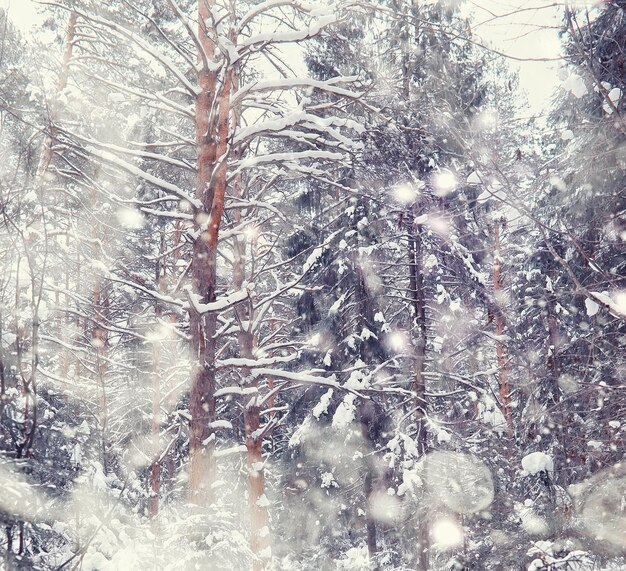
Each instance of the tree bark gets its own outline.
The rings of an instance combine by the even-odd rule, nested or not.
[[[69,75],[69,64],[72,58],[77,17],[76,12],[71,12],[68,23],[64,45],[63,57],[56,88],[56,94],[57,96],[66,88]],[[50,111],[50,123],[49,132],[44,142],[44,146],[38,167],[37,175],[40,180],[44,180],[51,162],[53,153],[53,146],[57,136],[57,132],[55,124],[59,118],[58,114],[57,101],[55,101]]]
[[[195,214],[196,237],[194,241],[191,268],[193,291],[201,303],[210,303],[216,300],[218,235],[223,214],[226,185],[228,140],[230,127],[230,99],[233,73],[230,67],[225,71],[223,81],[219,82],[215,72],[204,66],[199,73],[198,80],[200,91],[196,98],[195,109],[197,157],[196,196],[203,206]],[[192,376],[190,395],[190,469],[189,482],[190,500],[193,504],[206,507],[212,503],[213,497],[211,490],[216,471],[214,458],[215,436],[212,425],[216,418],[215,389],[215,364],[217,315],[214,311],[200,314],[190,309],[190,324],[194,357],[196,362]],[[198,0],[198,34],[202,49],[209,60],[213,58],[215,47],[208,34],[206,23],[210,17],[209,9],[213,4],[213,0]]]
[[[507,433],[510,437],[513,433],[513,426],[511,406],[510,386],[508,380],[509,372],[509,368],[507,348],[504,338],[506,325],[503,311],[498,311],[495,316],[496,352],[498,375],[500,406],[501,412],[505,420]],[[494,250],[493,283],[494,296],[497,304],[501,308],[503,307],[504,295],[503,278],[501,258],[501,227],[502,221],[497,220],[494,226]]]
[[[251,550],[254,555],[253,571],[260,571],[267,568],[270,544],[269,539],[269,520],[267,506],[267,498],[265,494],[265,477],[263,463],[263,438],[260,434],[260,417],[259,394],[253,394],[250,400],[245,406],[245,421],[249,496],[250,532],[250,544]],[[258,380],[254,378],[248,386],[254,388],[258,387]]]
[[[415,226],[413,217],[409,217],[408,222],[409,287],[413,318],[414,355],[415,359],[413,385],[416,433],[416,446],[420,456],[425,456],[427,449],[426,386],[424,376],[427,330],[424,283],[421,251],[422,229],[420,225]],[[418,514],[417,561],[416,570],[425,571],[429,568],[428,542],[428,516],[426,506],[420,506]]]
[[[150,474],[150,490],[149,515],[152,519],[157,516],[159,511],[160,487],[161,473],[160,455],[161,403],[160,376],[159,368],[160,364],[160,341],[156,338],[152,344],[152,371],[151,375],[152,379],[152,423],[151,428],[152,462]],[[158,321],[161,313],[158,302],[155,308],[155,317]],[[159,272],[160,264],[157,264],[157,282],[159,278]]]
[[[370,434],[370,429],[374,419],[374,411],[365,412],[366,403],[360,407],[359,416],[360,426],[364,444],[367,448],[364,457],[364,487],[366,530],[366,540],[368,551],[368,555],[373,571],[377,571],[379,567],[378,562],[378,546],[376,521],[372,514],[371,505],[372,497],[376,490],[376,464],[374,456],[375,445]],[[361,267],[358,252],[358,241],[354,259],[355,273],[354,296],[356,309],[358,313],[357,318],[358,327],[361,331],[367,325],[365,316],[368,308],[368,301],[365,289],[365,280]],[[361,359],[365,362],[370,361],[363,346],[361,353]]]
[[[267,567],[270,544],[269,521],[265,491],[265,476],[263,462],[263,443],[264,437],[261,433],[261,420],[260,395],[255,391],[244,406],[248,480],[248,506],[250,521],[250,548],[254,556],[252,571],[261,571]],[[240,325],[248,324],[248,329],[240,331],[238,336],[240,356],[246,359],[253,359],[256,344],[255,333],[250,329],[253,322],[252,304],[239,304],[235,309]],[[235,240],[233,271],[233,289],[240,290],[243,286],[246,274],[247,238],[239,236]],[[243,367],[241,373],[246,387],[258,390],[259,382],[257,378],[251,376],[249,367]],[[236,196],[241,200],[245,198],[240,176],[234,182]],[[235,223],[240,224],[242,217],[241,210],[239,209],[234,213]],[[254,264],[254,238],[250,246],[251,263]],[[240,158],[240,150],[234,150],[234,158]]]

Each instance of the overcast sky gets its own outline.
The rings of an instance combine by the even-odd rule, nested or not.
[[[509,56],[509,64],[520,72],[520,86],[527,92],[531,113],[540,114],[549,105],[552,94],[559,82],[558,71],[561,65],[560,58],[562,53],[560,39],[558,33],[563,20],[564,4],[546,1],[532,0],[528,1],[516,0],[503,1],[487,0],[466,0],[465,9],[473,12],[473,32],[492,44],[494,48]]]
[[[474,21],[473,31],[496,49],[508,55],[525,61],[510,60],[513,67],[519,69],[521,88],[527,91],[532,113],[541,113],[549,103],[550,97],[558,82],[557,76],[559,63],[554,61],[531,61],[544,58],[552,59],[560,57],[560,44],[558,34],[558,26],[562,23],[563,4],[543,0],[465,0],[464,11],[473,13]],[[36,5],[29,0],[0,0],[0,6],[9,8],[10,17],[21,30],[26,31],[34,25],[40,22]],[[585,0],[578,0],[579,5]]]

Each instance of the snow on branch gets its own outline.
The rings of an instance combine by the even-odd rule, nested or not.
[[[244,445],[236,445],[228,448],[215,450],[214,457],[218,458],[222,458],[224,457],[238,454],[242,454],[247,452],[247,447]]]
[[[339,16],[332,14],[327,14],[318,18],[305,29],[278,33],[274,32],[258,34],[244,40],[239,47],[240,53],[249,49],[253,49],[265,44],[292,43],[300,42],[315,37],[325,28],[339,21]]]
[[[284,284],[280,284],[270,293],[255,304],[254,309],[257,310],[265,308],[259,312],[253,326],[254,330],[261,325],[264,314],[271,303],[277,298],[296,287],[301,282],[318,260],[324,251],[339,233],[344,231],[341,229],[333,232],[329,235],[323,243],[309,251],[309,255],[303,264],[301,273],[289,282]],[[265,267],[263,271],[273,271],[278,265]],[[295,259],[304,253],[300,253],[292,259]]]
[[[243,289],[220,298],[213,302],[209,303],[203,303],[199,301],[198,295],[188,289],[186,290],[188,302],[183,304],[183,308],[189,310],[193,311],[199,314],[222,311],[244,301],[250,297],[250,293],[248,289]]]
[[[257,359],[241,358],[230,358],[217,361],[216,366],[218,369],[233,368],[250,368],[250,369],[270,366],[280,363],[287,363],[297,359],[297,353],[286,357],[277,356]]]
[[[124,93],[130,96],[138,98],[148,107],[158,110],[178,115],[185,118],[193,120],[194,116],[193,109],[189,106],[184,106],[177,103],[159,92],[152,93],[136,88],[125,86],[116,82],[108,80],[101,76],[90,73],[87,67],[81,66],[88,77],[102,84],[110,87],[117,93]],[[179,93],[182,91],[170,89],[167,93],[175,91]]]
[[[163,218],[178,220],[193,221],[194,217],[192,214],[172,211],[164,210],[160,210],[152,208],[147,207],[137,203],[137,205],[140,211],[146,214]]]
[[[128,286],[145,294],[157,300],[176,307],[183,307],[184,303],[179,299],[163,294],[153,289],[148,288],[133,281],[127,280],[113,274],[110,271],[106,276],[107,280]]]
[[[338,77],[323,81],[310,78],[295,78],[275,79],[250,83],[243,86],[233,94],[233,105],[243,100],[251,94],[273,91],[282,91],[300,88],[309,88],[318,90],[333,94],[350,99],[358,99],[362,97],[362,93],[339,87],[337,83],[350,83],[356,81],[357,77]]]
[[[270,211],[283,221],[288,222],[287,217],[275,206],[269,203],[258,200],[241,200],[237,201],[232,201],[229,205],[225,207],[225,210],[254,209],[264,209]],[[236,234],[243,232],[250,227],[251,223],[250,221],[246,220],[246,222],[237,226]]]
[[[340,146],[357,150],[361,148],[361,143],[343,136],[338,129],[342,127],[349,128],[361,135],[364,131],[363,125],[353,120],[333,116],[327,117],[317,116],[300,109],[287,115],[270,120],[263,121],[238,130],[234,140],[235,144],[243,142],[259,136],[277,136],[294,139],[299,142],[305,142],[322,143],[326,145],[336,147]],[[301,131],[292,129],[299,126],[307,130]],[[327,138],[321,139],[322,135],[326,134]]]
[[[259,155],[247,158],[233,163],[236,168],[235,174],[246,169],[255,168],[259,166],[283,163],[284,164],[295,164],[304,159],[319,159],[333,161],[339,161],[343,160],[347,157],[342,153],[327,151],[323,151],[307,150],[307,151],[283,153],[276,153],[264,155]]]
[[[626,305],[622,297],[621,302],[617,302],[605,293],[600,292],[590,291],[589,294],[596,300],[606,307],[609,311],[612,314],[616,317],[623,319],[626,318]]]
[[[176,185],[148,173],[136,166],[126,161],[107,151],[100,150],[92,146],[88,146],[84,149],[93,156],[97,157],[106,162],[142,179],[155,186],[171,193],[180,199],[189,202],[195,209],[199,209],[203,206],[198,199],[192,197]]]
[[[82,11],[73,7],[73,11],[79,16],[90,22],[100,25],[131,41],[143,51],[158,62],[172,73],[191,95],[195,97],[199,92],[198,87],[193,85],[185,76],[185,75],[168,57],[163,54],[159,53],[155,46],[152,45],[135,32],[119,24]],[[46,4],[52,6],[60,7],[66,9],[65,6],[51,2]]]
[[[251,375],[254,377],[268,376],[298,383],[305,384],[330,387],[337,390],[344,391],[365,399],[370,399],[366,395],[345,385],[340,385],[333,377],[327,378],[309,374],[305,372],[292,372],[274,369],[264,368],[258,368],[251,371]]]
[[[186,162],[178,159],[157,153],[153,153],[148,151],[130,149],[109,143],[105,143],[94,139],[85,137],[78,135],[73,135],[89,145],[93,145],[111,152],[113,153],[124,154],[143,159],[151,159],[184,169],[190,171],[196,170]],[[145,143],[145,147],[150,147],[149,143]]]
[[[316,4],[305,2],[301,2],[293,0],[265,0],[250,9],[241,19],[239,23],[239,31],[243,30],[248,24],[258,16],[262,15],[275,8],[284,7],[288,7],[300,12],[312,15],[316,15],[328,12],[331,7],[321,8]]]

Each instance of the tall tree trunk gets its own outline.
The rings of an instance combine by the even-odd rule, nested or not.
[[[106,321],[108,318],[108,300],[107,293],[103,292],[99,277],[94,275],[95,282],[93,288],[94,328],[92,335],[91,342],[96,349],[95,366],[96,380],[100,393],[100,411],[101,445],[102,465],[104,474],[108,473],[108,451],[107,447],[108,415],[108,399],[106,383],[106,378],[108,370],[108,333],[105,327],[101,326],[99,320]]]
[[[376,463],[374,455],[375,446],[371,434],[371,428],[376,413],[372,409],[371,403],[363,403],[359,409],[359,418],[361,433],[366,450],[363,456],[365,474],[363,488],[365,503],[366,540],[370,565],[374,571],[379,570],[378,559],[378,546],[376,521],[373,516],[371,508],[372,495],[376,492]],[[358,330],[362,331],[367,325],[366,317],[369,303],[367,297],[365,281],[358,252],[359,253],[358,240],[354,257],[355,277],[354,292],[355,306],[357,313]],[[362,345],[360,358],[367,364],[371,357]]]
[[[410,297],[413,314],[413,331],[415,364],[413,385],[416,432],[416,445],[419,455],[423,456],[427,449],[427,431],[424,368],[427,337],[424,284],[421,255],[422,237],[422,227],[414,224],[414,212],[407,219],[408,238],[409,278]],[[414,46],[419,46],[421,32],[418,0],[410,0],[407,7],[412,19],[412,29],[408,23],[402,27],[400,40],[402,51],[402,95],[407,113],[411,100],[411,84],[417,63]],[[417,557],[416,570],[425,571],[429,568],[427,506],[418,506]],[[419,154],[419,143],[415,136],[409,142],[415,155]]]
[[[270,548],[269,519],[265,489],[265,478],[263,456],[263,445],[264,437],[261,433],[261,420],[260,397],[258,393],[259,379],[251,376],[249,367],[243,367],[241,373],[247,388],[257,389],[251,396],[249,401],[244,403],[245,429],[247,456],[248,486],[248,506],[250,521],[250,548],[254,556],[253,571],[260,571],[266,568],[269,561]],[[256,343],[255,334],[251,328],[254,321],[252,304],[241,304],[235,308],[240,324],[248,328],[239,332],[239,340],[240,357],[253,360]],[[233,289],[240,290],[243,286],[246,274],[247,244],[246,238],[239,236],[235,240],[233,271]],[[236,177],[234,182],[236,198],[244,200],[244,191],[240,177]],[[254,255],[255,241],[252,237],[250,247],[251,274],[254,272]],[[237,209],[234,215],[236,226],[242,221],[241,209]],[[235,159],[241,158],[239,148],[232,153]]]
[[[172,258],[169,264],[164,262],[163,277],[164,291],[167,291],[168,282],[167,270],[169,265],[171,274],[170,279],[176,276],[177,263],[179,259],[182,236],[182,225],[180,220],[176,220],[174,224]],[[168,445],[166,451],[162,452],[163,456],[160,465],[161,488],[171,489],[174,475],[176,471],[176,455],[171,445]],[[162,388],[165,398],[162,404],[169,419],[176,408],[177,394],[175,388],[177,382],[175,376],[171,376],[170,381],[164,380],[165,384]],[[176,340],[168,340],[165,349],[167,363],[172,363],[172,358],[176,359],[177,353],[175,349]],[[177,313],[173,312],[167,316],[167,320],[175,327],[178,319]]]
[[[195,215],[196,238],[194,242],[191,268],[193,291],[201,303],[210,303],[216,300],[218,235],[223,213],[226,186],[228,138],[230,127],[230,99],[233,73],[230,67],[225,70],[223,81],[219,82],[216,73],[203,64],[198,76],[199,90],[195,105],[197,164],[196,196],[203,206]],[[189,484],[190,500],[194,505],[209,506],[213,499],[211,488],[216,472],[214,457],[215,436],[212,426],[216,418],[215,388],[215,365],[217,316],[215,312],[198,313],[190,309],[190,324],[195,363],[190,392],[190,467]],[[199,58],[202,62],[204,55],[211,62],[215,52],[215,47],[208,34],[207,25],[214,0],[198,0],[198,34],[203,52]]]
[[[159,501],[161,490],[161,444],[160,440],[161,422],[161,386],[160,367],[162,346],[160,336],[156,336],[152,343],[152,424],[151,428],[152,462],[150,473],[150,491],[149,514],[151,518],[157,517],[159,509]],[[160,236],[160,255],[155,267],[155,281],[157,289],[163,293],[167,293],[167,264],[165,258],[167,249],[166,240],[166,232],[162,228]],[[155,305],[155,321],[157,325],[162,315],[161,304],[157,301]],[[175,232],[175,239],[177,239],[178,227]],[[176,258],[176,250],[173,251],[174,258]]]
[[[69,294],[70,288],[70,271],[68,266],[65,270],[64,283],[65,292],[64,299],[65,306],[63,312],[63,317],[61,323],[61,333],[60,337],[63,341],[64,345],[61,350],[61,364],[60,369],[61,377],[67,386],[69,374],[70,353],[69,349],[70,341],[70,327],[69,310],[70,298]],[[71,222],[68,221],[65,237],[65,248],[68,253],[70,250],[70,226]],[[64,208],[68,211],[68,202],[67,197],[64,197]],[[66,392],[65,398],[67,399],[68,395]]]
[[[427,331],[424,284],[421,249],[422,245],[422,226],[414,224],[413,217],[409,217],[408,224],[409,286],[413,317],[413,328],[415,364],[413,385],[416,434],[416,446],[420,456],[424,456],[427,450],[426,386],[424,377]],[[419,506],[418,515],[417,560],[417,571],[426,571],[429,567],[428,517],[427,506]]]
[[[247,457],[250,525],[250,546],[255,558],[253,562],[253,571],[260,571],[267,568],[269,562],[270,548],[268,502],[265,492],[265,478],[263,458],[263,437],[260,433],[261,425],[260,395],[254,392],[249,401],[245,405],[245,422]],[[258,388],[258,379],[254,378],[246,385],[251,388]],[[248,342],[252,342],[251,335]]]
[[[64,46],[63,56],[56,88],[56,94],[57,96],[66,88],[69,75],[69,65],[72,57],[74,44],[77,16],[76,12],[71,12],[69,17]],[[38,167],[37,176],[42,182],[45,178],[53,155],[53,146],[57,136],[56,123],[58,119],[58,101],[53,101],[49,116],[50,122],[49,132],[45,139],[42,153]]]
[[[29,378],[23,387],[26,396],[25,419],[24,427],[27,428],[27,418],[29,410],[28,403],[32,402],[30,431],[25,435],[23,443],[20,445],[19,454],[25,456],[29,455],[33,447],[37,426],[37,388],[36,379],[39,360],[39,335],[40,321],[38,313],[41,295],[41,291],[37,300],[35,281],[33,276],[32,287],[32,300],[33,314],[31,349],[31,368]],[[45,138],[37,170],[37,183],[39,192],[43,193],[47,172],[53,156],[53,147],[56,136],[55,124],[58,119],[58,101],[54,100],[50,109],[50,122],[49,133]],[[55,94],[57,97],[66,86],[69,73],[69,65],[72,55],[77,15],[72,11],[69,18],[64,45],[64,51]],[[64,365],[67,361],[67,348],[63,347],[61,359],[62,367],[62,377],[65,381],[68,373]],[[63,339],[65,335],[62,331],[58,338]],[[67,305],[68,297],[66,292],[65,299]],[[67,324],[67,311],[64,318]],[[26,254],[30,264],[30,256]],[[57,292],[57,307],[59,297]],[[41,271],[46,271],[44,267]]]
[[[559,348],[561,341],[559,317],[557,311],[557,296],[551,287],[546,297],[547,301],[546,307],[548,336],[548,352],[547,363],[548,375],[546,391],[542,391],[542,404],[553,411],[549,417],[553,426],[548,426],[550,433],[557,444],[557,461],[563,466],[567,464],[570,459],[568,458],[567,439],[565,425],[565,417],[561,402],[561,388],[559,384],[562,370],[559,354]],[[557,471],[557,482],[564,487],[569,483],[567,470]],[[551,279],[553,284],[557,282],[558,268],[549,268],[547,272]]]
[[[158,515],[159,507],[161,471],[160,458],[161,401],[160,380],[160,340],[154,339],[152,345],[152,370],[151,374],[152,386],[152,423],[151,427],[152,463],[150,473],[150,491],[149,514],[152,519]],[[155,317],[157,321],[160,316],[160,307],[157,301],[155,309]],[[161,268],[158,263],[156,268]],[[157,269],[157,280],[158,276],[159,269]]]
[[[500,310],[496,312],[495,318],[496,350],[500,405],[501,411],[506,423],[507,434],[512,437],[513,431],[513,425],[511,407],[511,401],[509,379],[509,367],[506,341],[504,339],[505,329],[506,325],[503,311],[505,294],[503,284],[502,262],[501,253],[501,230],[502,220],[497,220],[494,225],[494,253],[493,276],[493,289],[496,302]]]

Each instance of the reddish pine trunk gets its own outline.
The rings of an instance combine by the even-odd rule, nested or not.
[[[215,301],[217,280],[216,268],[219,227],[222,219],[226,186],[227,163],[225,159],[228,145],[230,98],[232,79],[232,69],[227,70],[222,84],[218,84],[215,72],[202,68],[198,79],[200,90],[195,104],[196,122],[197,172],[196,197],[202,202],[202,209],[196,213],[195,225],[199,235],[194,242],[191,269],[194,295],[199,296],[201,304]],[[214,459],[215,437],[211,424],[215,421],[215,365],[217,318],[215,311],[200,315],[192,310],[190,314],[191,335],[196,364],[193,372],[190,393],[190,467],[189,486],[191,503],[205,507],[212,503],[211,486],[215,476],[215,464]],[[209,8],[212,2],[205,0],[198,0],[199,37],[205,52],[210,60],[213,56],[214,46],[207,33],[206,23],[209,19]]]
[[[248,484],[248,495],[250,523],[250,547],[254,557],[252,571],[261,571],[267,568],[268,558],[270,548],[269,521],[265,491],[265,477],[263,463],[263,437],[261,433],[261,421],[260,396],[256,391],[245,405],[245,425],[247,456]],[[240,335],[241,356],[248,359],[253,359],[254,338],[252,332],[244,331]],[[251,377],[249,368],[243,368],[242,373],[248,381],[246,387],[258,389],[259,383],[257,378]]]
[[[77,17],[76,13],[72,12],[69,18],[64,47],[64,51],[56,89],[57,96],[66,87],[69,74],[69,65],[72,55]],[[50,117],[51,121],[50,130],[46,138],[38,167],[38,176],[41,180],[46,174],[52,158],[52,149],[57,134],[55,123],[58,119],[58,110],[53,106]],[[53,105],[57,105],[56,101]]]
[[[195,361],[190,392],[190,407],[191,417],[189,442],[190,448],[190,474],[189,478],[190,500],[197,505],[209,505],[212,501],[210,490],[214,472],[213,463],[214,442],[210,425],[215,419],[215,403],[213,395],[215,388],[215,373],[213,364],[215,353],[214,339],[211,333],[215,331],[215,323],[210,314],[203,316],[191,311],[190,324]],[[200,92],[197,96],[195,106],[197,161],[196,197],[202,202],[203,210],[197,213],[195,222],[196,230],[207,223],[213,200],[210,181],[212,169],[216,159],[216,148],[210,120],[212,101],[215,96],[216,76],[208,70],[202,68],[198,80]],[[202,303],[215,300],[215,277],[211,267],[212,257],[208,230],[200,233],[193,245],[193,256],[191,268],[194,293],[200,296]],[[204,50],[209,57],[213,55],[212,44],[208,37],[206,25],[209,16],[208,3],[204,0],[198,0],[198,34]]]
[[[247,455],[248,485],[248,506],[250,521],[250,548],[254,556],[253,571],[260,571],[266,567],[268,551],[270,546],[269,529],[269,520],[265,492],[265,478],[263,464],[263,438],[260,434],[261,424],[261,413],[258,394],[253,394],[249,402],[245,403],[245,427]],[[245,277],[247,246],[245,238],[237,238],[234,249],[233,286],[236,291],[242,288]],[[251,330],[244,330],[239,333],[240,356],[249,360],[254,357],[255,337]],[[251,306],[241,304],[235,309],[240,323],[249,323],[253,322]],[[258,379],[251,377],[249,368],[244,367],[241,372],[248,388],[258,389]],[[240,178],[234,181],[237,198],[244,199]],[[241,222],[241,210],[235,212],[235,223]],[[238,151],[235,151],[235,158],[239,158]]]

